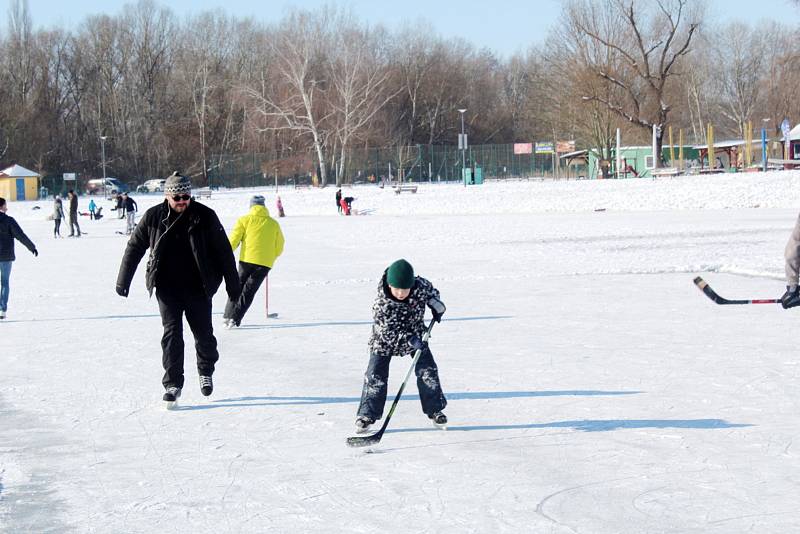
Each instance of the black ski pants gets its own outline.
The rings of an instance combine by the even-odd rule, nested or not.
[[[77,213],[70,213],[70,219],[69,217],[70,225],[70,236],[75,236],[76,234],[79,238],[81,236],[81,232],[78,221],[78,217]],[[77,230],[77,235],[76,233]]]
[[[238,325],[241,321],[254,300],[255,295],[270,271],[269,267],[259,265],[240,261],[238,269],[241,291],[239,298],[235,301],[228,300],[224,313],[224,318],[231,319]]]
[[[357,415],[364,416],[377,420],[382,417],[387,395],[389,368],[392,358],[390,357],[371,354],[365,376],[361,400]],[[418,390],[423,412],[428,415],[441,411],[446,407],[447,403],[441,387],[437,367],[430,350],[425,348],[417,362],[415,369]]]
[[[198,375],[212,376],[219,357],[211,319],[212,313],[212,300],[204,294],[188,294],[157,289],[156,294],[164,330],[161,342],[162,348],[162,364],[165,370],[162,382],[165,388],[171,386],[182,388],[184,383],[184,359],[183,316],[184,313],[195,340]]]

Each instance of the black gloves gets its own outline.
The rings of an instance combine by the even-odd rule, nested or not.
[[[800,288],[797,286],[787,286],[787,290],[781,298],[781,303],[783,308],[788,309],[800,305]]]
[[[421,340],[417,335],[412,335],[408,340],[408,344],[412,349],[417,350],[424,350],[426,347],[426,343]]]
[[[126,297],[128,296],[128,288],[122,287],[124,286],[117,285],[116,287],[116,291],[119,296]]]
[[[446,310],[444,303],[440,300],[432,296],[427,302],[428,307],[430,307],[433,317],[435,322],[439,323]]]

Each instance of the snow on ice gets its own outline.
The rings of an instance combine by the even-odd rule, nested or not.
[[[160,322],[156,303],[146,295],[141,264],[127,300],[116,296],[114,284],[126,238],[107,201],[102,221],[80,220],[87,236],[53,240],[49,201],[9,203],[9,211],[38,246],[38,259],[19,246],[12,272],[8,318],[0,324],[0,532],[432,532],[663,533],[798,532],[800,464],[794,443],[800,427],[799,311],[773,306],[715,306],[691,282],[699,274],[727,298],[776,298],[783,292],[783,249],[800,207],[800,174],[788,171],[655,180],[485,183],[482,187],[423,183],[413,196],[365,185],[345,190],[365,216],[339,217],[334,206],[334,190],[281,190],[287,248],[270,275],[270,310],[281,313],[276,321],[264,317],[263,290],[238,330],[222,329],[223,290],[215,297],[215,331],[221,348],[213,397],[200,395],[191,343],[187,333],[186,384],[178,411],[167,412],[161,403]],[[449,310],[430,340],[448,403],[449,432],[437,432],[421,412],[413,379],[374,455],[348,448],[365,371],[375,283],[385,266],[403,256],[438,287]],[[228,230],[247,209],[250,191],[220,191],[202,201],[217,210]],[[410,361],[393,360],[389,388],[390,402]],[[268,208],[275,213],[275,192],[265,187]],[[138,195],[142,210],[160,199]]]

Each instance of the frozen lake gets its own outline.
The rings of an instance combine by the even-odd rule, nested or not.
[[[81,220],[85,238],[53,240],[48,202],[10,203],[9,210],[41,251],[35,259],[18,243],[7,319],[0,326],[0,430],[0,532],[427,532],[666,533],[795,532],[799,530],[800,455],[793,442],[800,432],[800,362],[797,345],[799,310],[784,311],[779,305],[716,306],[691,284],[701,274],[721,295],[731,298],[776,298],[783,293],[783,249],[800,207],[800,173],[770,173],[763,175],[645,181],[488,184],[472,188],[423,184],[416,195],[362,188],[346,189],[371,216],[339,217],[334,210],[334,187],[319,191],[279,191],[289,216],[280,221],[288,243],[270,278],[270,310],[281,313],[277,321],[264,317],[263,288],[239,330],[222,330],[223,290],[215,297],[215,332],[221,349],[212,397],[200,395],[188,332],[186,379],[180,410],[168,413],[161,403],[160,320],[155,299],[148,299],[140,265],[128,299],[118,298],[113,289],[126,238],[115,233],[124,227],[111,211],[100,221]],[[379,445],[368,451],[348,448],[366,364],[372,300],[383,268],[402,256],[439,289],[449,311],[430,339],[448,404],[449,431],[435,430],[423,414],[412,382]],[[228,230],[246,209],[249,192],[222,192],[203,202],[217,210]],[[394,359],[389,391],[391,401],[411,360]],[[260,190],[274,213],[274,191]],[[159,198],[137,197],[144,208]]]

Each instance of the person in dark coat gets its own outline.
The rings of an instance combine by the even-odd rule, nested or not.
[[[171,408],[180,395],[184,384],[184,362],[183,317],[184,313],[194,337],[197,356],[197,364],[202,395],[209,396],[213,390],[212,376],[219,357],[212,324],[212,298],[224,278],[228,298],[237,300],[240,293],[240,285],[233,253],[225,231],[215,211],[191,198],[191,184],[190,179],[176,172],[167,178],[164,187],[165,201],[148,209],[134,229],[123,256],[116,284],[116,292],[126,298],[136,269],[146,250],[150,249],[145,276],[146,286],[151,295],[155,291],[164,330],[162,338],[162,361],[165,372],[162,381],[165,391],[163,399]]]
[[[15,260],[14,241],[15,239],[21,242],[25,247],[29,249],[34,256],[38,257],[38,252],[34,244],[24,233],[14,218],[7,215],[7,204],[5,198],[0,198],[0,319],[6,319],[7,307],[10,291],[10,276],[12,264]]]
[[[124,208],[124,202],[122,194],[117,194],[115,198],[115,208],[112,208],[112,211],[117,211],[117,217],[120,219],[124,218],[125,211]]]
[[[412,354],[418,349],[422,351],[415,368],[418,389],[423,412],[437,425],[447,424],[447,419],[442,410],[448,405],[440,384],[437,366],[427,343],[420,341],[425,331],[424,317],[426,306],[430,307],[435,321],[439,322],[445,310],[438,290],[426,279],[415,275],[412,266],[403,258],[391,264],[384,273],[378,286],[377,296],[373,306],[374,321],[369,342],[370,357],[364,380],[364,384],[356,421],[356,432],[365,432],[374,422],[382,417],[386,398],[391,357]]]
[[[341,188],[337,189],[335,197],[336,197],[336,203],[337,209],[340,214],[342,213],[342,207],[341,203],[342,195]]]
[[[136,202],[127,193],[123,193],[123,203],[124,211],[126,214],[126,235],[130,235],[133,231],[136,225],[135,216],[138,210],[138,206]]]
[[[69,204],[69,209],[70,231],[69,237],[81,237],[81,232],[78,221],[78,200],[77,195],[71,188],[68,192]]]

